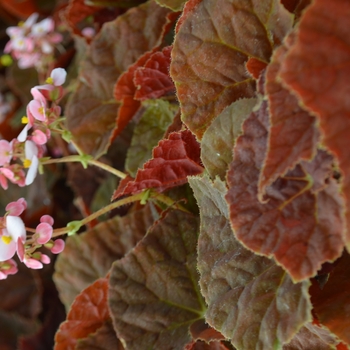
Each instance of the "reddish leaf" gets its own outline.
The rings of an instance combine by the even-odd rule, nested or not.
[[[320,327],[311,323],[308,323],[300,329],[291,342],[284,346],[283,345],[283,350],[309,350],[313,349],[322,350],[329,350],[334,349],[334,347],[338,342],[337,338],[328,330]]]
[[[243,247],[235,238],[229,222],[229,215],[225,195],[227,191],[226,184],[217,178],[213,184],[207,177],[191,177],[189,181],[197,199],[200,208],[201,228],[198,243],[198,269],[200,273],[200,286],[207,303],[206,321],[230,340],[237,349],[259,349],[264,350],[281,349],[282,344],[290,340],[304,323],[311,320],[311,305],[308,294],[309,281],[305,281],[301,283],[294,284],[288,274],[272,260],[262,256],[257,255]]]
[[[319,321],[324,325],[332,332],[345,342],[350,345],[350,321],[349,317],[350,307],[350,281],[349,277],[350,271],[350,255],[345,252],[335,268],[330,274],[328,281],[322,289],[316,284],[313,284],[310,290],[311,294],[311,300],[316,314]]]
[[[237,140],[234,152],[234,159],[227,174],[229,190],[226,198],[230,207],[230,217],[232,226],[238,239],[250,249],[260,254],[274,257],[279,265],[283,266],[291,275],[294,281],[299,281],[315,275],[324,261],[333,261],[341,254],[343,247],[343,202],[339,192],[339,187],[334,179],[330,177],[326,170],[322,182],[324,190],[317,192],[312,189],[313,181],[308,179],[316,176],[313,171],[307,172],[307,167],[303,168],[302,164],[297,166],[286,174],[285,178],[280,178],[268,189],[263,204],[258,199],[257,185],[266,150],[268,122],[267,106],[264,101],[257,112],[252,113],[243,124],[244,133]],[[319,157],[329,165],[327,152],[319,152]],[[318,156],[314,161],[319,162]]]
[[[265,194],[265,189],[279,177],[277,176],[283,176],[289,170],[293,169],[296,164],[302,159],[307,160],[312,158],[316,149],[318,138],[318,133],[315,127],[315,117],[311,115],[300,107],[297,98],[281,85],[277,78],[280,69],[280,65],[284,58],[287,50],[283,45],[276,50],[266,71],[266,81],[265,90],[268,97],[269,105],[270,122],[268,148],[263,169],[260,176],[259,191]],[[293,41],[290,35],[286,40]]]
[[[122,130],[116,124],[118,105],[113,96],[113,88],[119,76],[145,52],[161,45],[162,40],[169,23],[167,15],[170,11],[159,6],[152,0],[135,8],[129,10],[115,20],[104,24],[99,34],[92,41],[86,58],[82,63],[80,78],[77,89],[71,96],[66,109],[67,125],[79,147],[86,153],[98,156],[105,153],[111,141],[117,134],[113,132],[117,126],[118,133]]]
[[[115,262],[111,270],[109,296],[109,304],[114,326],[117,332],[118,336],[129,350],[149,349],[182,349],[184,345],[190,341],[189,326],[194,322],[203,317],[205,306],[199,291],[196,263],[196,252],[198,228],[198,220],[195,216],[179,211],[170,211],[149,230],[147,234],[137,246],[122,259]]]
[[[110,318],[107,304],[108,278],[100,278],[95,282],[80,293],[75,300],[67,316],[67,321],[62,323],[55,337],[55,350],[67,350],[74,349],[78,340],[86,337],[97,330]]]
[[[246,63],[246,66],[247,70],[253,78],[257,80],[261,74],[263,70],[267,67],[267,63],[265,62],[263,62],[253,57],[250,57]]]
[[[185,346],[184,350],[228,350],[229,348],[227,347],[222,343],[218,341],[214,341],[209,343],[209,344],[203,341],[198,340],[200,341],[195,341],[190,343]]]
[[[273,48],[281,43],[285,35],[291,28],[293,20],[291,14],[282,6],[278,0],[270,0],[263,2],[254,2],[243,0],[203,0],[188,13],[179,28],[173,46],[171,69],[171,75],[176,84],[178,98],[180,102],[183,122],[200,138],[213,120],[224,108],[236,100],[245,97],[253,97],[255,89],[255,81],[246,74],[245,64],[250,57],[254,57],[265,63],[269,61]]]
[[[349,211],[350,195],[350,167],[348,147],[350,124],[350,106],[348,101],[350,68],[350,38],[348,28],[348,21],[350,14],[350,3],[346,0],[336,0],[331,2],[324,0],[316,0],[307,9],[301,19],[299,24],[295,43],[290,49],[282,65],[280,75],[283,80],[297,95],[305,106],[318,117],[325,144],[338,158],[340,167],[343,174],[343,189],[347,204],[347,224],[350,228],[350,215]],[[350,230],[347,230],[347,244],[350,248]]]
[[[137,88],[135,95],[135,99],[142,101],[148,99],[155,99],[170,93],[175,93],[175,87],[173,82],[169,75],[169,71],[171,58],[170,57],[172,46],[167,46],[162,51],[153,53],[144,65],[136,69],[134,76],[134,83]]]
[[[202,340],[208,343],[214,340],[225,340],[225,337],[219,332],[213,328],[212,328],[207,324],[206,324],[204,320],[199,320],[191,325],[190,330],[191,335],[194,340]]]
[[[1,0],[0,2],[2,7],[11,14],[20,19],[25,20],[32,14],[35,12],[38,12],[38,8],[35,1],[33,0],[22,0],[19,4],[18,0]]]
[[[97,225],[92,229],[84,233],[67,238],[65,250],[58,257],[55,267],[54,281],[60,293],[60,298],[68,310],[75,298],[80,292],[98,278],[105,276],[114,261],[124,256],[129,250],[133,248],[146,232],[149,227],[153,224],[153,217],[150,209],[147,205],[144,209],[130,213],[122,217],[115,217]]]
[[[144,165],[144,168],[138,171],[135,180],[128,183],[123,192],[117,190],[113,196],[114,200],[122,195],[133,194],[140,192],[145,189],[152,188],[156,188],[159,192],[169,188],[183,184],[187,182],[187,176],[200,174],[203,170],[200,159],[200,147],[193,134],[189,130],[184,131],[171,133],[168,139],[160,141],[157,147],[153,148],[153,158]]]
[[[120,341],[117,337],[115,332],[111,321],[108,321],[103,323],[103,324],[96,332],[91,334],[86,338],[78,341],[75,350],[87,350],[85,349],[94,350],[123,350],[124,348]]]

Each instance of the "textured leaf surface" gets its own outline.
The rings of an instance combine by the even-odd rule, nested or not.
[[[255,84],[246,71],[245,64],[250,56],[267,63],[275,46],[280,44],[283,38],[292,26],[292,15],[276,0],[270,0],[262,2],[254,2],[242,0],[203,0],[188,13],[182,21],[175,39],[172,52],[171,75],[176,84],[178,98],[181,105],[182,119],[187,126],[200,138],[213,120],[222,110],[236,100],[245,97],[254,97]]]
[[[87,350],[85,349],[94,350],[123,350],[124,348],[120,342],[117,338],[111,321],[105,321],[102,325],[95,333],[91,334],[86,338],[78,341],[75,350]]]
[[[125,167],[131,176],[135,176],[139,168],[142,168],[143,164],[152,157],[152,150],[163,137],[167,129],[171,124],[174,118],[174,115],[178,109],[178,107],[170,104],[171,103],[158,99],[160,100],[153,100],[145,101],[143,104],[145,111],[139,123],[135,128],[130,148],[128,150]]]
[[[308,160],[312,158],[316,150],[318,133],[315,127],[315,117],[310,115],[308,112],[299,107],[297,98],[284,88],[277,78],[280,68],[280,64],[283,60],[287,51],[286,46],[281,46],[276,50],[268,67],[266,73],[266,81],[265,90],[268,97],[269,105],[270,122],[268,146],[265,162],[260,179],[259,190],[264,193],[267,186],[269,185],[280,176],[285,174],[288,170],[292,169],[301,159]],[[291,35],[287,39],[292,40]]]
[[[174,11],[181,11],[186,1],[187,0],[156,0],[156,1],[159,5],[167,7],[173,10]]]
[[[288,172],[284,178],[280,178],[269,188],[263,202],[259,202],[257,188],[259,176],[265,155],[267,144],[268,116],[266,103],[264,101],[258,110],[250,115],[243,125],[243,134],[237,139],[234,153],[234,157],[227,175],[229,190],[226,197],[230,208],[230,220],[236,236],[246,247],[260,254],[274,257],[279,265],[283,266],[291,275],[296,282],[315,275],[323,262],[335,260],[342,253],[344,224],[343,215],[343,202],[339,192],[339,187],[335,180],[326,172],[322,182],[324,189],[318,192],[313,190],[313,179],[315,167],[308,168],[310,173],[300,165]],[[324,152],[319,150],[321,159],[325,159],[328,165],[328,155]],[[315,162],[320,162],[316,156]]]
[[[283,350],[306,350],[310,349],[325,350],[334,350],[338,342],[335,336],[330,333],[329,330],[320,327],[311,323],[309,323],[300,329],[297,335],[293,338],[291,342],[283,347]]]
[[[326,146],[338,157],[340,167],[344,175],[343,188],[347,204],[347,224],[350,228],[349,202],[350,198],[350,165],[348,153],[348,148],[350,124],[350,106],[348,100],[349,93],[350,59],[350,38],[348,28],[348,21],[350,14],[350,3],[346,0],[340,0],[332,1],[331,6],[327,0],[317,0],[306,10],[300,21],[295,43],[290,49],[281,69],[280,75],[283,80],[299,97],[304,105],[318,117]],[[350,248],[350,230],[347,230],[347,244]],[[317,45],[321,41],[323,45]]]
[[[72,95],[67,106],[67,126],[72,133],[77,143],[85,152],[96,156],[104,153],[108,147],[112,137],[112,133],[116,126],[118,106],[113,96],[113,88],[119,76],[144,53],[160,45],[164,33],[163,30],[168,22],[166,15],[170,11],[157,5],[153,0],[128,11],[113,21],[105,23],[99,34],[92,40],[86,60],[82,64],[79,83],[77,89]]]
[[[134,76],[134,82],[137,87],[137,90],[134,98],[142,101],[148,99],[155,99],[170,93],[175,93],[175,87],[173,82],[169,75],[170,62],[171,56],[170,58],[172,47],[167,45],[162,51],[154,52],[143,66],[136,69]]]
[[[258,100],[251,97],[251,99],[242,99],[233,103],[222,112],[213,122],[204,134],[201,144],[201,159],[206,169],[212,178],[218,175],[224,181],[228,167],[232,160],[232,152],[235,141],[242,132],[242,123],[249,115]]]
[[[110,318],[107,304],[108,278],[100,278],[95,282],[80,293],[75,300],[67,316],[67,321],[62,323],[55,337],[55,350],[67,350],[74,349],[78,339],[86,338],[91,333],[93,333],[103,325]]]
[[[80,292],[98,278],[105,276],[114,261],[124,256],[144,235],[149,227],[153,224],[151,211],[148,206],[139,211],[130,213],[123,217],[115,217],[109,220],[99,224],[92,229],[82,234],[69,237],[66,242],[65,250],[61,253],[56,261],[54,279],[55,283],[60,294],[60,298],[68,309],[75,298]]]
[[[290,340],[303,324],[311,319],[311,305],[309,301],[308,291],[309,283],[305,282],[294,284],[291,279],[285,271],[268,258],[256,255],[242,246],[235,238],[230,225],[227,204],[224,197],[227,190],[224,182],[217,179],[213,184],[207,177],[201,178],[190,178],[189,182],[193,189],[200,208],[201,228],[198,245],[198,267],[200,274],[200,287],[208,305],[206,321],[228,338],[237,349],[241,350],[252,349],[282,349],[282,344]]]
[[[200,174],[203,170],[200,159],[200,150],[199,145],[194,136],[189,130],[171,133],[168,139],[160,141],[157,147],[153,148],[153,158],[145,164],[143,168],[138,171],[135,180],[130,182],[121,190],[117,190],[114,194],[114,199],[122,195],[138,193],[145,189],[152,188],[156,188],[159,192],[169,188],[183,184],[187,182],[187,176]]]
[[[322,290],[317,285],[313,285],[311,290],[312,302],[316,314],[320,322],[341,339],[350,345],[350,321],[349,317],[350,309],[350,296],[349,292],[350,284],[349,275],[350,271],[350,255],[345,252],[335,268],[330,274],[328,281]]]
[[[196,250],[198,230],[198,221],[196,217],[180,211],[170,211],[152,227],[142,241],[129,253],[122,259],[114,263],[111,271],[109,297],[109,305],[114,325],[119,338],[125,342],[127,349],[182,349],[184,345],[190,341],[189,326],[198,319],[203,317],[204,309],[202,298],[199,292],[196,264]]]

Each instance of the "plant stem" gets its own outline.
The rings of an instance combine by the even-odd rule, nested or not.
[[[126,178],[126,174],[106,164],[96,160],[92,159],[87,159],[87,163],[90,165],[93,165],[113,174],[114,175],[122,179]],[[58,163],[79,162],[83,161],[82,160],[82,156],[78,155],[72,155],[64,157],[46,160],[41,163],[43,165]]]

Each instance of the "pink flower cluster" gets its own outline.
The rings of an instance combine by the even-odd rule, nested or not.
[[[61,113],[61,108],[56,104],[63,97],[63,89],[61,85],[65,82],[66,76],[66,71],[61,68],[57,68],[52,71],[50,77],[46,80],[47,84],[38,86],[31,89],[33,100],[29,102],[26,111],[28,115],[21,119],[26,125],[17,138],[9,142],[5,140],[0,140],[0,184],[4,189],[8,189],[8,180],[20,186],[30,185],[34,181],[40,164],[39,160],[43,155],[45,151],[45,146],[51,136],[51,130],[55,128],[55,123],[58,119]]]
[[[34,13],[24,22],[15,27],[11,27],[7,28],[6,32],[9,36],[10,40],[5,47],[4,52],[7,53],[11,53],[14,58],[18,60],[18,66],[23,69],[31,67],[42,68],[52,60],[55,46],[62,41],[63,38],[61,34],[54,32],[54,22],[51,18],[47,18],[37,23],[36,24],[39,14]]]
[[[28,267],[34,269],[39,269],[43,267],[43,264],[50,264],[50,257],[36,250],[43,246],[50,250],[55,254],[60,253],[64,248],[64,241],[61,239],[52,240],[53,229],[52,226],[54,222],[53,218],[48,215],[41,216],[40,223],[36,228],[35,233],[27,241],[27,235],[25,226],[20,216],[27,207],[27,204],[24,198],[20,198],[18,201],[9,203],[6,207],[6,212],[5,216],[0,218],[0,279],[5,279],[9,275],[17,272],[17,266],[14,260],[12,259],[16,252],[20,260]]]

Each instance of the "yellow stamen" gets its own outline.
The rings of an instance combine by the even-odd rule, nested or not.
[[[40,107],[38,110],[39,113],[43,115],[44,115],[44,107]]]
[[[27,116],[23,116],[21,119],[22,124],[28,124],[29,120]]]
[[[46,83],[49,84],[53,84],[53,82],[54,82],[52,77],[48,77],[46,80]]]
[[[21,20],[18,24],[18,27],[22,27],[24,24],[23,20],[22,22]]]
[[[9,236],[3,236],[1,237],[2,241],[6,244],[9,244],[12,240],[13,239]]]
[[[23,161],[23,164],[24,168],[29,168],[32,162],[30,161],[32,160],[26,159]]]

